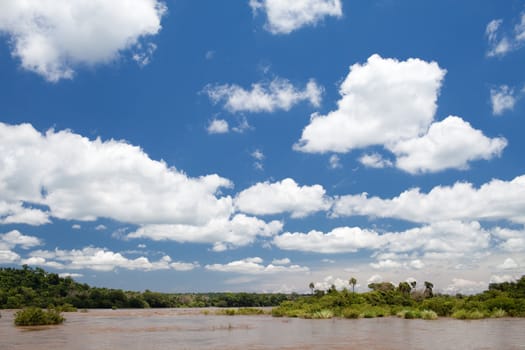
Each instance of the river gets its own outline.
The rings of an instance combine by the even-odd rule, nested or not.
[[[396,318],[311,320],[288,318],[273,318],[269,316],[213,316],[213,310],[206,316],[201,309],[143,309],[139,310],[91,310],[87,312],[65,313],[66,321],[63,325],[39,327],[14,327],[13,322],[14,311],[2,310],[0,321],[0,350],[38,350],[43,349],[96,350],[109,349],[113,350],[220,349],[289,349],[426,349],[525,349],[525,319],[514,319],[508,318],[465,321],[445,318],[431,321],[402,319]]]

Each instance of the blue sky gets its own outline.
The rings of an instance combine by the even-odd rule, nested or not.
[[[357,277],[360,291],[373,281],[430,280],[439,291],[471,293],[485,289],[489,283],[516,279],[525,267],[525,168],[522,155],[525,102],[525,1],[415,1],[289,0],[189,1],[132,0],[104,1],[6,1],[0,4],[0,265],[5,266],[35,265],[95,285],[136,290],[183,291],[306,291],[310,281],[320,288],[347,286],[349,277]]]

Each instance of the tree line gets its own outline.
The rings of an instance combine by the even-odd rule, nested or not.
[[[78,309],[91,308],[150,308],[193,307],[258,307],[275,306],[286,300],[291,300],[298,296],[294,294],[250,293],[161,293],[148,290],[143,292],[131,291],[124,291],[120,289],[99,288],[76,282],[70,277],[61,277],[57,274],[48,272],[39,267],[34,268],[24,265],[21,269],[13,268],[0,268],[0,309],[15,309],[34,306],[44,308],[51,306],[71,305]]]

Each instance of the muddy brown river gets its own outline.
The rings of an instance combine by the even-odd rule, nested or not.
[[[23,350],[56,349],[85,350],[202,349],[404,349],[525,349],[525,319],[492,319],[469,321],[462,321],[444,318],[432,321],[416,320],[406,320],[397,318],[312,320],[281,318],[273,318],[269,316],[220,316],[203,314],[203,310],[193,309],[147,309],[143,310],[90,310],[86,313],[65,313],[66,322],[59,326],[33,327],[14,327],[13,322],[13,311],[2,310],[0,321],[0,350]]]

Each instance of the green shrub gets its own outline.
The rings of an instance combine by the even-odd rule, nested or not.
[[[361,314],[360,311],[352,308],[348,308],[343,310],[342,315],[344,318],[351,319],[355,319],[359,318]]]
[[[494,309],[491,314],[491,317],[495,318],[499,318],[507,316],[507,313],[502,309]]]
[[[63,323],[65,319],[61,316],[60,312],[54,309],[50,309],[45,311],[40,308],[32,307],[18,311],[15,315],[14,322],[16,326],[24,326],[47,325],[52,325],[59,324]]]
[[[476,319],[481,319],[485,317],[483,313],[476,309],[472,310],[458,309],[460,310],[455,311],[452,315],[453,318],[465,320]]]
[[[77,308],[70,304],[66,303],[65,304],[58,306],[53,309],[55,309],[60,312],[76,312],[77,310]]]
[[[424,310],[422,311],[421,312],[421,318],[425,320],[434,320],[438,319],[438,316],[436,312],[431,310]]]
[[[334,315],[332,311],[327,309],[325,309],[315,312],[311,315],[313,319],[329,319],[333,318]]]

